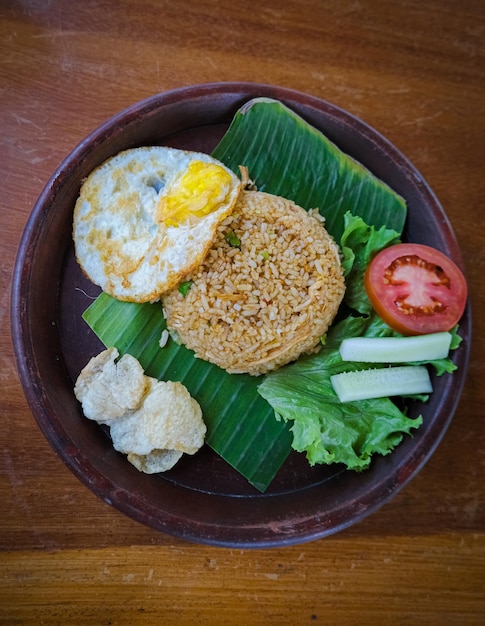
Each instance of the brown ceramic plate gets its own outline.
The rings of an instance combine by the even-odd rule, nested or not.
[[[360,474],[334,467],[309,468],[303,457],[292,453],[266,493],[259,493],[207,447],[165,475],[146,475],[139,472],[114,450],[103,429],[83,417],[72,386],[83,365],[103,348],[80,316],[90,302],[86,295],[97,296],[98,290],[83,277],[75,261],[71,237],[72,210],[83,178],[98,164],[123,149],[149,144],[163,144],[181,148],[212,152],[238,108],[252,97],[265,96],[281,100],[402,195],[408,203],[409,213],[404,239],[436,246],[462,266],[460,252],[451,227],[437,199],[415,168],[385,139],[360,120],[326,102],[300,93],[267,85],[222,83],[196,86],[157,95],[127,108],[94,131],[65,159],[46,186],[32,212],[21,241],[14,274],[12,300],[12,333],[21,382],[32,411],[47,440],[78,478],[107,503],[140,522],[171,535],[203,543],[240,547],[257,547],[283,545],[307,541],[334,533],[356,522],[388,501],[417,473],[436,448],[452,418],[462,390],[468,362],[471,327],[469,307],[461,323],[462,346],[453,354],[459,370],[434,381],[435,389],[428,403],[411,406],[410,415],[423,414],[425,424],[388,456],[375,458],[370,469]]]

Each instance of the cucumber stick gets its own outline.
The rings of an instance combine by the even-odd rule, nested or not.
[[[340,401],[345,402],[392,396],[405,396],[432,392],[432,385],[427,368],[422,365],[397,366],[345,372],[331,376],[331,383]]]
[[[430,361],[448,357],[452,336],[448,331],[424,335],[404,337],[356,337],[344,339],[340,346],[340,353],[342,360],[347,361],[374,363],[400,363],[424,361]]]

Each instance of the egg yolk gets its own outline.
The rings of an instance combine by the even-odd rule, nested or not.
[[[201,218],[217,210],[225,200],[230,190],[232,178],[228,172],[217,164],[195,160],[190,162],[186,171],[172,186],[168,194],[160,198],[158,209],[158,218],[167,226],[178,226],[191,218]]]

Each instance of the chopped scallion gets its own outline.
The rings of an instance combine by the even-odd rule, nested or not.
[[[240,248],[241,244],[241,241],[233,231],[230,231],[226,233],[225,238],[228,243],[233,247],[235,247]]]
[[[194,281],[190,280],[180,283],[178,287],[178,291],[185,297],[187,296],[190,289]]]

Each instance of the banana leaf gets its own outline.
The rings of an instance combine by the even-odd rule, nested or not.
[[[139,359],[147,374],[156,378],[182,382],[201,405],[207,427],[207,444],[261,492],[266,490],[291,450],[292,436],[288,424],[277,420],[273,410],[256,390],[262,379],[244,375],[231,375],[214,365],[195,358],[192,352],[171,340],[162,350],[159,345],[160,336],[166,326],[161,306],[157,304],[135,304],[117,301],[104,293],[84,312],[83,318],[106,346],[116,346],[121,354],[128,352]],[[259,189],[288,197],[305,208],[319,208],[326,218],[327,229],[338,240],[343,227],[343,214],[348,210],[363,217],[367,222],[378,226],[383,223],[401,233],[407,209],[403,200],[286,107],[275,101],[255,100],[237,113],[229,129],[212,154],[238,173],[240,164],[247,166]]]
[[[355,216],[361,216],[367,224],[378,228],[384,226],[401,234],[406,217],[407,208],[404,200],[384,183],[371,174],[367,169],[344,153],[324,135],[279,101],[263,98],[255,98],[244,105],[235,115],[228,130],[212,154],[238,174],[240,165],[247,167],[249,176],[259,190],[289,198],[307,210],[317,208],[325,218],[326,229],[339,242],[344,229],[344,215],[348,210]]]

